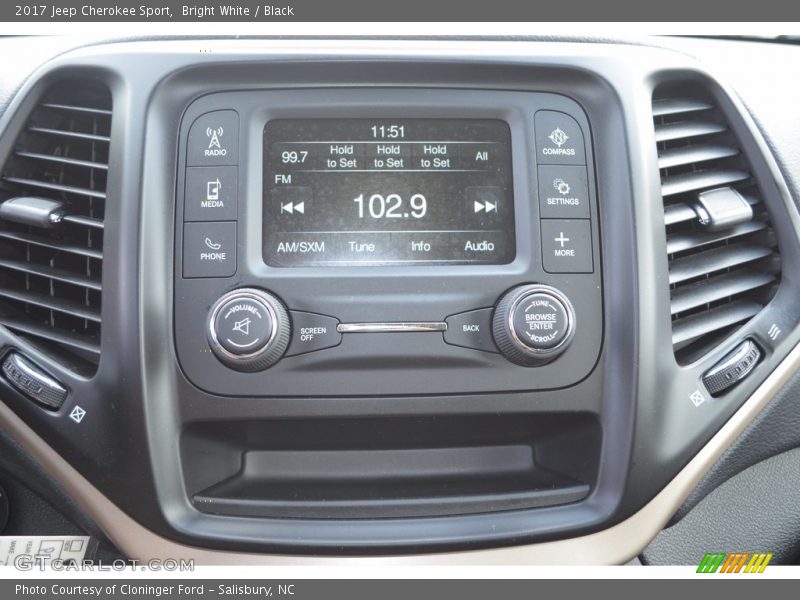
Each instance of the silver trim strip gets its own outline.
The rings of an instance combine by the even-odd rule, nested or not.
[[[398,333],[421,332],[443,332],[447,330],[447,324],[444,322],[378,322],[374,323],[342,323],[337,326],[338,333]]]
[[[0,426],[31,455],[96,522],[125,556],[143,561],[150,559],[191,558],[198,564],[229,565],[292,565],[305,566],[326,565],[359,566],[371,564],[418,565],[461,565],[484,564],[512,565],[531,564],[624,564],[637,555],[660,531],[707,472],[757,415],[800,368],[800,346],[796,346],[787,357],[720,430],[655,498],[628,519],[608,529],[581,537],[535,544],[461,552],[392,556],[346,557],[297,556],[227,552],[194,547],[174,542],[148,530],[135,521],[108,499],[41,438],[6,405],[0,401]]]

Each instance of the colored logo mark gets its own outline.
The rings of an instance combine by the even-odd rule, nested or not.
[[[773,553],[706,553],[696,571],[698,573],[763,573],[773,557]]]

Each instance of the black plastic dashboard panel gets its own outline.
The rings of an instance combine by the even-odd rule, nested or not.
[[[579,123],[577,164],[566,165],[557,158],[548,166],[551,179],[569,178],[570,169],[585,169],[589,183],[595,181],[589,124],[578,105],[564,97],[551,94],[488,91],[477,89],[415,89],[370,87],[365,89],[312,89],[208,94],[192,103],[184,115],[180,139],[207,145],[206,130],[221,128],[227,114],[238,114],[238,160],[223,156],[203,163],[238,162],[238,220],[232,221],[176,222],[176,305],[175,322],[179,361],[190,380],[204,390],[222,395],[305,396],[340,396],[467,393],[562,388],[586,378],[598,360],[603,326],[598,219],[540,219],[537,164],[548,162],[545,154],[537,158],[534,116],[546,114],[565,120],[564,129]],[[356,117],[380,119],[501,119],[510,125],[514,181],[513,212],[516,218],[517,258],[508,265],[343,266],[286,268],[270,268],[261,257],[263,210],[275,211],[266,218],[280,219],[282,215],[262,200],[262,131],[269,120],[291,118],[349,118]],[[279,297],[291,311],[330,316],[341,322],[442,322],[452,315],[494,306],[502,293],[515,286],[533,282],[554,286],[571,299],[577,316],[575,341],[558,360],[533,370],[515,365],[493,350],[488,352],[449,345],[440,333],[345,334],[334,348],[284,358],[269,369],[255,373],[235,373],[207,351],[206,327],[210,306],[227,291],[241,287],[262,287]],[[186,232],[188,227],[215,227],[229,224],[236,229],[235,273],[229,277],[186,277],[187,260],[193,265],[197,252]],[[581,246],[589,255],[590,273],[547,273],[544,254],[552,236],[546,226],[559,226],[567,248]],[[187,202],[184,155],[196,152],[196,148],[179,149],[177,206]],[[588,185],[591,215],[598,214],[593,185]],[[453,210],[473,211],[472,201],[466,197]],[[569,228],[586,225],[588,237],[571,234]],[[558,127],[557,123],[537,134],[541,140]],[[331,209],[309,204],[307,211]],[[501,201],[496,211],[510,210]],[[200,244],[202,254],[209,255],[207,246]]]
[[[0,159],[6,156],[25,117],[45,85],[80,72],[109,82],[116,109],[112,134],[107,239],[104,273],[102,358],[95,378],[83,380],[3,329],[0,343],[26,352],[74,391],[59,413],[45,413],[3,384],[2,397],[15,411],[95,485],[140,523],[170,538],[208,547],[285,552],[345,553],[426,551],[506,545],[573,536],[605,528],[632,514],[657,493],[727,419],[797,341],[797,278],[789,268],[764,318],[755,318],[741,334],[756,337],[768,352],[753,375],[728,395],[695,408],[687,397],[697,388],[699,376],[738,340],[728,339],[700,362],[680,368],[672,356],[663,221],[650,109],[652,90],[660,83],[691,78],[710,88],[730,121],[765,192],[785,264],[797,264],[797,214],[776,165],[739,103],[692,59],[664,50],[608,44],[543,44],[519,42],[391,42],[271,42],[269,49],[254,43],[220,41],[215,52],[199,54],[208,44],[184,41],[109,45],[83,49],[53,60],[25,87],[1,122]],[[259,94],[318,89],[344,94],[353,89],[436,90],[457,97],[467,89],[502,94],[555,94],[574,100],[591,125],[604,298],[602,305],[603,344],[594,370],[568,387],[532,391],[536,385],[490,391],[377,395],[364,388],[363,395],[220,396],[201,389],[184,376],[175,349],[176,315],[187,300],[175,285],[175,235],[179,214],[180,129],[187,106],[216,92]],[[510,456],[521,474],[529,464],[519,459],[519,447],[537,448],[536,463],[590,486],[588,496],[565,505],[509,508],[493,513],[457,510],[457,515],[387,517],[385,510],[361,520],[332,515],[288,519],[263,512],[203,512],[191,501],[213,491],[244,498],[268,477],[235,480],[238,473],[271,473],[261,459],[289,451],[325,451],[338,430],[354,432],[356,448],[337,442],[335,452],[369,451],[398,438],[397,429],[402,422],[424,443],[402,442],[397,449],[412,451],[432,447],[439,425],[459,422],[450,439],[442,439],[444,454],[467,444],[462,460],[474,466],[476,457]],[[285,425],[296,432],[325,427],[324,443],[267,435]],[[549,440],[536,421],[556,423],[566,436]],[[567,442],[587,450],[548,456],[547,449]],[[772,342],[763,335],[777,318],[786,336]],[[77,402],[88,411],[80,426],[67,417]],[[370,425],[381,422],[390,435],[376,441]],[[508,437],[508,419],[527,430]],[[483,421],[490,425],[488,438],[476,433]],[[349,455],[341,453],[336,464],[346,466]],[[197,304],[214,301],[209,292]]]

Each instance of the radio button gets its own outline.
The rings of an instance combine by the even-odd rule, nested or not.
[[[234,166],[225,166],[221,167],[187,167],[186,174],[184,216],[184,221],[231,221],[237,219],[238,175],[238,168]]]
[[[292,335],[286,356],[293,356],[317,351],[340,345],[343,336],[336,330],[339,322],[336,318],[318,314],[298,311],[289,311],[292,324]]]
[[[498,353],[492,334],[492,318],[493,308],[484,308],[450,316],[446,319],[447,329],[443,334],[445,342],[451,345],[469,348],[489,352]]]
[[[561,112],[548,110],[540,110],[535,115],[535,134],[538,164],[560,164],[585,165],[584,137],[580,127],[573,117]]]
[[[187,166],[234,165],[238,165],[239,129],[239,116],[234,110],[220,110],[207,113],[197,118],[191,126],[188,137],[187,150]]]
[[[590,219],[589,192],[586,167],[582,166],[562,166],[548,165],[538,167],[538,182],[540,217],[556,219],[575,218]]]

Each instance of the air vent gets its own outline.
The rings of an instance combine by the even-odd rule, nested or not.
[[[759,187],[734,135],[716,103],[701,90],[684,87],[659,89],[654,96],[653,110],[667,239],[673,346],[678,362],[687,363],[698,358],[758,313],[773,296],[780,278],[780,261],[776,240]]]
[[[48,351],[68,360],[71,367],[83,367],[82,372],[95,370],[100,350],[103,233],[111,122],[111,98],[109,90],[96,82],[71,80],[50,88],[32,112],[3,169],[0,195],[0,323]]]

